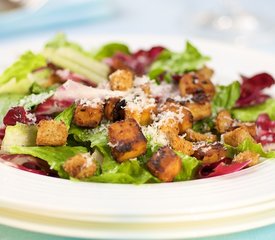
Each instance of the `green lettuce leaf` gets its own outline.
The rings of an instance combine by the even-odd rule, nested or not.
[[[217,91],[213,99],[212,104],[212,114],[215,116],[219,111],[224,109],[229,110],[231,110],[234,106],[237,100],[239,99],[240,95],[240,84],[238,81],[234,81],[234,82],[226,86],[219,86],[217,87]]]
[[[34,70],[40,67],[42,67],[46,65],[46,61],[44,57],[43,56],[39,54],[35,54],[29,51],[21,55],[19,59],[4,71],[0,77],[0,93],[20,93],[24,94],[27,93],[34,80],[29,77],[30,73]]]
[[[73,72],[79,74],[96,83],[98,83],[106,81],[109,71],[109,67],[105,63],[97,61],[93,57],[90,52],[86,51],[79,45],[73,42],[67,41],[65,34],[58,34],[54,39],[46,44],[44,49],[42,53],[48,60],[57,65],[65,69],[68,69]]]
[[[95,53],[94,58],[98,60],[104,60],[102,59],[106,58],[113,56],[115,53],[119,52],[127,54],[131,54],[130,53],[129,49],[127,45],[120,43],[116,43],[117,42],[113,43],[109,43],[105,45],[104,45]]]
[[[116,172],[110,172],[104,173],[98,176],[94,176],[88,179],[89,181],[96,182],[121,183],[128,184],[141,184],[149,182],[153,183],[160,182],[157,178],[156,178],[149,172],[141,166],[139,162],[136,160],[129,160],[120,164],[119,164]]]
[[[64,123],[65,123],[66,126],[69,131],[73,117],[74,113],[76,107],[75,104],[72,104],[71,106],[67,108],[62,112],[58,114],[55,118],[56,121],[60,121]]]
[[[233,146],[226,145],[226,147],[228,151],[229,157],[233,157],[237,154],[244,151],[251,151],[257,153],[262,157],[267,158],[275,158],[275,151],[265,151],[260,143],[255,143],[253,142],[249,139],[245,139],[243,142],[236,147],[231,147]]]
[[[69,178],[68,174],[64,171],[63,166],[64,162],[69,158],[74,156],[77,154],[82,153],[86,153],[87,149],[84,147],[71,147],[67,146],[53,147],[46,146],[38,147],[27,147],[13,146],[9,148],[9,150],[11,154],[26,154],[34,156],[44,160],[47,161],[51,168],[57,171],[60,177],[65,178]]]
[[[190,180],[194,179],[197,173],[198,169],[200,165],[200,161],[194,157],[191,157],[189,156],[179,152],[174,152],[181,158],[182,162],[182,168],[179,174],[175,177],[174,181],[183,181]]]
[[[20,94],[15,94],[9,93],[11,94],[0,94],[0,127],[3,123],[3,119],[10,108],[14,106],[17,106],[20,100],[20,99],[24,97],[24,95]]]
[[[248,121],[256,121],[256,120],[260,114],[265,113],[267,113],[273,121],[274,119],[275,121],[275,110],[274,112],[275,106],[275,99],[268,99],[267,101],[261,104],[249,107],[241,108],[236,108],[231,111],[234,118],[247,122]]]
[[[201,68],[210,58],[201,54],[190,42],[186,42],[186,46],[185,51],[180,53],[172,52],[168,50],[162,52],[157,59],[152,65],[149,72],[149,77],[152,79],[156,79],[160,74],[164,73],[164,79],[169,82],[170,82],[173,74],[182,74],[186,72],[193,71]]]

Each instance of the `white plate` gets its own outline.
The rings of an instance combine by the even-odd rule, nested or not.
[[[147,224],[174,222],[182,223],[187,221],[195,226],[203,221],[211,220],[219,224],[219,229],[210,224],[208,228],[198,228],[195,233],[200,236],[204,236],[236,231],[250,228],[264,224],[274,222],[274,214],[266,214],[275,210],[275,161],[267,161],[254,167],[232,174],[208,179],[177,183],[142,185],[143,186],[90,183],[79,183],[36,175],[14,169],[0,164],[0,206],[7,211],[17,210],[21,214],[39,214],[41,218],[53,219],[58,218],[68,222],[68,226],[73,231],[70,221],[77,220],[87,223],[105,223],[106,229],[109,223],[123,224],[134,223],[143,228]],[[238,78],[238,73],[249,75],[264,71],[275,75],[274,63],[275,57],[260,53],[255,51],[247,50],[215,42],[210,42],[202,40],[192,40],[201,51],[211,56],[213,60],[210,65],[215,69],[216,74],[215,79],[217,83],[226,84]],[[111,40],[123,41],[135,48],[162,44],[176,50],[183,49],[185,40],[180,38],[130,36],[105,36],[97,37],[82,36],[75,38],[89,48]],[[36,39],[27,41],[15,42],[0,47],[0,55],[7,56],[5,63],[1,62],[0,66],[8,65],[16,55],[26,49],[39,49],[45,40]],[[265,215],[266,221],[254,222],[260,214]],[[242,228],[231,223],[233,217],[237,218]],[[91,227],[89,237],[98,237],[91,235],[93,231],[96,232],[96,224]],[[249,214],[256,217],[250,217],[250,224],[244,224]],[[62,234],[51,227],[52,233]],[[132,237],[136,236],[137,229],[132,231]],[[77,236],[69,231],[64,235]],[[231,227],[220,227],[224,223]],[[162,237],[156,233],[155,238]],[[110,236],[106,230],[106,237]],[[27,229],[31,229],[30,223]],[[32,230],[36,230],[34,224]],[[39,228],[43,233],[43,227]]]

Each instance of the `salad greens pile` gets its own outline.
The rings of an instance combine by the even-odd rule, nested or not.
[[[262,92],[263,89],[274,84],[274,79],[268,74],[257,75],[252,78],[243,78],[243,82],[235,81],[226,86],[213,86],[215,92],[213,96],[209,96],[203,85],[212,86],[209,76],[201,80],[198,71],[204,68],[210,58],[204,55],[188,41],[183,52],[174,52],[161,46],[157,46],[150,49],[132,52],[126,44],[114,42],[99,47],[97,51],[88,51],[78,44],[68,40],[64,34],[58,34],[46,44],[40,53],[26,52],[0,75],[0,137],[2,141],[0,158],[5,155],[5,161],[11,161],[20,168],[15,156],[30,155],[47,163],[50,167],[50,173],[31,162],[29,171],[51,176],[53,172],[62,178],[92,182],[141,184],[165,182],[163,175],[174,174],[171,181],[185,181],[207,176],[200,174],[210,169],[209,177],[233,172],[249,166],[250,159],[246,159],[238,165],[235,161],[235,157],[244,152],[255,153],[257,157],[268,158],[275,158],[275,151],[267,151],[275,142],[275,100]],[[140,105],[138,114],[130,117],[135,119],[146,144],[144,151],[126,160],[119,161],[114,153],[119,147],[110,143],[110,125],[127,122],[127,107],[129,102]],[[185,116],[180,114],[181,108],[188,109],[188,104],[196,104],[199,112],[209,102],[210,113],[202,118],[191,120],[191,129],[172,135],[166,132],[158,133],[159,128],[170,127],[168,122],[160,126],[163,107],[172,99],[178,110],[172,114],[179,124]],[[223,135],[245,125],[253,125],[257,134],[250,139],[245,139],[234,146],[223,141]],[[133,85],[125,92],[111,86],[116,74],[131,70]],[[257,94],[263,97],[257,102],[252,102],[246,99],[251,90],[246,86],[256,79],[264,82],[268,75],[269,83],[257,88]],[[197,90],[186,96],[170,90],[182,84],[187,77],[193,77],[192,87],[198,85]],[[37,145],[38,134],[52,138],[58,137],[62,131],[67,132],[64,144],[47,144]],[[232,123],[224,133],[217,128],[217,120],[223,110],[232,117]],[[78,123],[76,113],[83,114],[89,112],[91,119],[101,114],[99,122],[91,127]],[[138,122],[147,107],[143,103],[148,100],[156,109],[149,112],[150,121],[145,124]],[[220,152],[214,153],[216,161],[212,162],[205,161],[204,150],[208,148],[226,153],[217,159]],[[190,154],[171,144],[173,137],[187,146],[191,145]],[[171,151],[170,158],[153,161],[167,145]],[[111,117],[106,116],[106,106],[110,99],[115,101]],[[98,92],[106,91],[105,99],[100,99],[90,90],[94,87],[98,87]],[[229,170],[217,173],[216,169],[223,165],[233,165]],[[193,140],[188,131],[200,134],[200,140]],[[83,177],[76,174],[86,170],[93,171]],[[150,93],[146,95],[142,92],[144,86],[150,87]],[[210,135],[215,137],[216,141],[201,140]],[[150,168],[148,164],[151,160],[156,169]],[[48,125],[48,129],[42,129],[42,122]],[[176,162],[181,168],[176,171],[176,165],[171,167]],[[190,109],[191,114],[195,117],[196,111]],[[122,86],[125,82],[119,82],[118,87]],[[114,92],[119,95],[110,97]],[[223,146],[217,150],[217,144]],[[84,165],[79,163],[85,160]],[[130,113],[137,110],[133,108]],[[122,116],[117,114],[123,112]],[[154,128],[154,132],[149,130]]]

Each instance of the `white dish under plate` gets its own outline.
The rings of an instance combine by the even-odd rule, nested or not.
[[[37,175],[22,171],[0,164],[0,223],[31,230],[70,236],[104,238],[166,238],[186,238],[200,236],[209,236],[243,230],[261,226],[275,222],[275,160],[268,160],[256,166],[232,174],[206,179],[166,184],[130,185],[87,183],[76,182]],[[212,60],[209,65],[214,68],[216,74],[215,81],[224,85],[238,78],[238,74],[250,75],[264,71],[275,75],[274,63],[275,57],[261,53],[215,42],[200,40],[193,40],[194,44],[203,52],[211,56]],[[80,36],[75,39],[87,46],[95,46],[111,40],[123,41],[135,48],[161,44],[176,50],[183,49],[185,39],[177,37],[171,38],[158,36],[154,37],[137,36],[133,37],[123,36]],[[45,40],[39,39],[11,43],[0,48],[0,55],[9,57],[3,65],[8,65],[17,54],[28,49],[39,49]],[[164,229],[169,234],[171,235],[164,235]]]

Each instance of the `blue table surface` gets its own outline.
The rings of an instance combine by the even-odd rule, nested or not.
[[[108,9],[101,17],[93,18],[86,16],[86,18],[75,20],[74,25],[70,21],[54,25],[49,25],[45,24],[40,28],[26,29],[26,31],[6,33],[1,35],[1,27],[0,30],[0,43],[9,41],[16,38],[18,40],[38,35],[47,38],[60,30],[70,35],[76,35],[84,33],[97,34],[148,34],[152,35],[156,34],[201,37],[224,41],[231,43],[236,43],[240,42],[246,46],[255,48],[275,55],[275,15],[273,14],[275,6],[275,2],[271,0],[253,1],[253,5],[250,0],[228,1],[224,1],[231,4],[223,6],[219,0],[205,1],[194,0],[190,1],[184,0],[141,0],[137,1],[117,0],[110,0],[108,4],[112,11]],[[244,10],[258,17],[264,24],[261,28],[261,32],[244,33],[240,32],[232,34],[220,33],[212,33],[203,28],[197,28],[192,23],[193,16],[199,15],[204,11],[211,11],[215,9],[223,11],[232,6],[239,11]],[[227,235],[200,239],[205,240],[211,239],[216,240],[260,239],[271,240],[275,240],[275,225],[271,225],[265,227],[243,232]],[[0,225],[0,240],[15,240],[50,239],[57,240],[74,239],[31,232]]]

